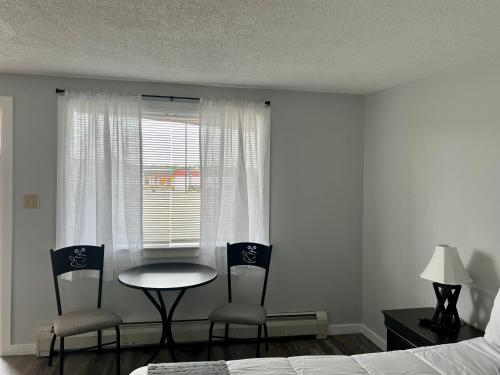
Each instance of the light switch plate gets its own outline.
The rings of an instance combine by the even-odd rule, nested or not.
[[[24,208],[29,209],[39,209],[40,207],[39,195],[33,194],[25,194],[24,197]]]

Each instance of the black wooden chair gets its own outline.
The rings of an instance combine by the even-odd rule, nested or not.
[[[116,370],[118,375],[120,374],[120,326],[122,319],[114,313],[101,308],[104,253],[104,245],[100,246],[79,245],[67,247],[55,251],[52,249],[50,250],[58,314],[52,328],[53,335],[51,340],[48,365],[51,366],[56,338],[60,338],[59,358],[60,362],[59,374],[63,375],[64,357],[64,341],[65,337],[91,332],[97,331],[97,345],[80,350],[97,349],[100,354],[103,346],[116,343]],[[61,303],[58,280],[58,276],[70,272],[78,271],[81,270],[95,270],[99,271],[98,287],[97,308],[92,308],[69,312],[63,314]],[[102,344],[102,335],[101,330],[114,327],[116,331],[116,341],[104,344]]]
[[[267,312],[264,306],[272,249],[272,245],[267,246],[262,244],[247,242],[231,244],[227,243],[228,291],[228,303],[220,306],[213,311],[209,316],[210,323],[208,353],[208,360],[211,360],[212,340],[214,337],[219,338],[224,338],[225,345],[227,345],[230,324],[258,326],[256,357],[260,356],[260,344],[262,329],[264,327],[266,351],[268,348]],[[265,273],[260,304],[246,303],[237,303],[232,301],[231,278],[231,268],[237,266],[249,266],[258,267],[264,269]],[[213,329],[216,322],[225,323],[225,329],[224,337],[214,336]]]

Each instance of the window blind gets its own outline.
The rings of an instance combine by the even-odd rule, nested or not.
[[[152,249],[190,247],[198,247],[200,236],[200,161],[199,138],[199,118],[196,105],[189,103],[173,103],[157,102],[144,104],[142,115],[142,158],[143,180],[143,207],[142,214],[144,247]]]

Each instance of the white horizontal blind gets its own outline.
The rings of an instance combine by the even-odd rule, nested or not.
[[[198,247],[200,239],[200,161],[199,138],[199,120],[197,108],[188,103],[187,110],[182,107],[182,103],[173,103],[158,102],[144,104],[142,115],[143,199],[143,235],[144,247],[152,249],[192,247]]]

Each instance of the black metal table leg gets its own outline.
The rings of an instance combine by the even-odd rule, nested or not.
[[[172,356],[174,356],[172,349],[177,348],[177,344],[176,344],[172,334],[172,330],[171,327],[173,319],[173,315],[176,308],[178,304],[183,296],[185,292],[185,289],[181,289],[183,290],[180,290],[168,314],[167,319],[167,339],[170,345],[169,345]]]
[[[153,304],[159,312],[162,320],[162,333],[158,347],[153,354],[148,360],[146,364],[150,363],[154,360],[165,345],[166,341],[173,361],[176,362],[177,358],[174,351],[176,344],[172,334],[172,321],[174,312],[177,306],[185,292],[185,288],[180,290],[172,306],[168,312],[163,298],[161,292],[157,290],[157,295],[158,301],[153,297],[149,290],[143,289],[144,293]]]
[[[164,320],[165,313],[164,308],[164,304],[163,307],[158,303],[147,289],[144,289],[142,290],[148,299],[149,299],[159,312],[162,320],[162,332],[159,344],[157,348],[155,350],[152,356],[146,361],[145,365],[146,365],[152,362],[157,356],[164,345],[165,343],[166,335],[165,318]]]

